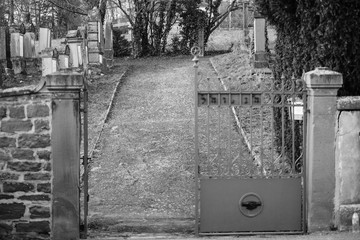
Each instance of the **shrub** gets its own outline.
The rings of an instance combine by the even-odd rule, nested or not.
[[[360,85],[357,78],[360,74],[360,31],[357,30],[360,23],[360,1],[354,0],[334,0],[330,1],[314,0],[256,0],[255,2],[258,9],[276,29],[277,33],[276,50],[276,60],[274,64],[273,69],[277,78],[283,74],[290,80],[293,73],[296,77],[300,77],[304,71],[309,71],[319,66],[325,66],[330,68],[343,74],[344,80],[344,84],[338,94],[341,95],[360,95]]]
[[[122,29],[114,29],[113,32],[113,43],[114,53],[114,57],[119,57],[130,56],[131,52],[131,45],[129,41],[125,39],[124,35],[125,31]]]

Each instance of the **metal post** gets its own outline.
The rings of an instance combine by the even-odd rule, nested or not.
[[[197,55],[199,50],[201,50],[197,47],[194,47],[192,50],[194,57],[192,61],[194,62],[194,74],[195,72],[194,81],[194,93],[195,103],[194,107],[195,123],[194,130],[195,128],[195,234],[198,238],[199,234],[199,163],[198,134],[198,64],[199,60]]]
[[[85,87],[83,91],[84,95],[84,126],[83,124],[84,132],[84,157],[83,161],[84,171],[83,183],[84,197],[84,236],[85,240],[87,238],[88,226],[87,220],[88,214],[88,203],[89,199],[88,190],[88,105],[88,92],[86,88]]]

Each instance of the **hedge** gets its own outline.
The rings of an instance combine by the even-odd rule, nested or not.
[[[255,4],[258,11],[265,16],[268,22],[276,28],[277,33],[276,48],[275,46],[276,55],[273,67],[276,79],[283,74],[290,80],[292,75],[299,77],[305,72],[312,70],[316,67],[325,66],[335,71],[342,73],[344,78],[344,86],[339,90],[338,95],[342,96],[355,95],[360,95],[360,85],[358,79],[360,75],[360,33],[359,29],[360,23],[360,1],[356,0],[334,0],[330,1],[320,0],[255,0]]]

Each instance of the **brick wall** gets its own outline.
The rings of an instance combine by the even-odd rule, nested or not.
[[[8,91],[5,97],[0,94],[0,239],[50,239],[51,217],[51,194],[52,188],[51,184],[52,176],[51,168],[52,164],[51,149],[51,98],[45,94],[27,94],[20,96],[10,96],[13,94]],[[14,89],[13,95],[20,94]]]

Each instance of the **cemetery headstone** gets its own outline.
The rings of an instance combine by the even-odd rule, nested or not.
[[[105,38],[104,55],[104,59],[106,63],[107,67],[110,67],[110,69],[113,65],[114,58],[113,41],[113,27],[111,22],[107,22],[105,25]]]
[[[81,48],[83,40],[81,37],[80,32],[79,30],[71,30],[67,32],[66,38],[70,51],[70,59],[69,57],[70,64],[69,64],[71,67],[78,68],[82,65]],[[80,52],[79,50],[80,48]]]
[[[87,47],[87,37],[86,32],[87,34],[87,29],[86,25],[82,25],[84,26],[79,26],[78,29],[80,33],[81,37],[83,41],[80,49],[81,51],[81,58],[84,70],[85,71],[87,71],[88,65],[87,60],[88,62]]]
[[[0,26],[0,64],[5,68],[11,68],[10,53],[10,39],[9,28],[6,26]]]
[[[89,14],[89,20],[87,28],[88,48],[88,61],[89,65],[99,65],[99,66],[103,64],[103,56],[104,42],[103,29],[102,24],[100,20],[100,13],[99,11],[96,7],[90,11]]]
[[[257,68],[264,68],[268,67],[268,62],[266,57],[265,46],[266,43],[265,38],[266,25],[265,24],[265,18],[256,12],[254,15],[254,49],[255,53],[254,58],[254,67]]]
[[[30,16],[30,14],[26,14],[26,21],[24,25],[25,27],[24,42],[23,46],[24,52],[25,65],[27,73],[33,73],[37,71],[36,65],[35,62],[36,55],[35,46],[35,28],[31,21]]]
[[[60,45],[58,49],[59,59],[58,57],[59,63],[59,69],[61,70],[69,68],[69,64],[70,50],[69,45],[66,44],[68,43],[63,43],[65,44]]]
[[[12,66],[14,74],[18,74],[23,72],[25,68],[24,64],[23,55],[24,57],[23,44],[23,34],[24,28],[22,24],[20,27],[15,26],[17,25],[12,24],[10,28],[11,37],[10,42],[10,51]]]
[[[51,32],[49,28],[40,28],[39,31],[39,45],[38,52],[42,52],[42,50],[46,49],[51,47]]]
[[[243,5],[243,27],[244,37],[244,41],[246,46],[249,47],[250,43],[248,21],[248,4],[244,2]]]
[[[41,54],[42,60],[42,76],[46,76],[47,75],[55,72],[58,71],[58,63],[57,65],[58,57],[58,53],[56,47],[55,49],[51,48],[47,48],[43,50],[42,50]]]

